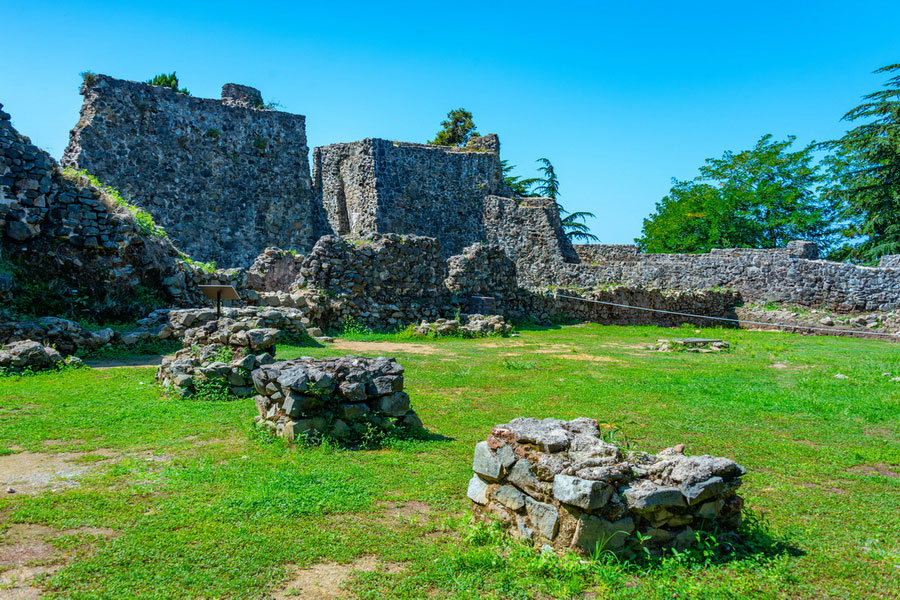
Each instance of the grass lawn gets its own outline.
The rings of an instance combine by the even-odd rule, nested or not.
[[[330,447],[292,448],[253,433],[249,425],[255,410],[251,399],[223,403],[165,399],[153,384],[154,368],[89,369],[0,379],[0,464],[27,464],[30,473],[63,466],[77,475],[0,498],[0,578],[9,593],[23,560],[11,560],[9,548],[31,535],[34,556],[24,565],[37,573],[31,592],[50,598],[97,599],[330,598],[900,598],[900,384],[883,375],[900,376],[900,346],[885,342],[731,330],[704,330],[701,335],[722,337],[734,345],[730,353],[652,353],[643,348],[662,336],[695,335],[693,330],[587,325],[522,331],[520,338],[410,342],[382,335],[356,342],[355,353],[396,356],[406,368],[406,389],[431,436],[428,440],[396,441],[379,450],[353,451]],[[473,448],[495,425],[519,416],[595,417],[637,449],[656,451],[683,441],[687,453],[730,456],[749,469],[741,493],[771,538],[759,551],[729,558],[699,552],[641,565],[538,554],[468,521],[466,490]],[[279,358],[348,354],[348,349],[279,347]]]

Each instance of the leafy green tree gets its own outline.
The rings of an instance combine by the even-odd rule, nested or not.
[[[900,254],[900,63],[879,68],[876,72],[891,75],[882,90],[864,96],[864,102],[844,115],[843,120],[863,122],[838,139],[822,145],[833,152],[825,161],[835,181],[828,193],[838,203],[844,203],[848,226],[844,232],[847,238],[864,238],[860,244],[844,247],[845,254],[853,260],[874,261],[883,254]]]
[[[186,95],[190,95],[190,92],[185,88],[179,88],[179,82],[176,73],[172,72],[171,74],[159,74],[147,81],[146,83],[153,85],[170,88],[178,93],[181,93]]]
[[[464,146],[472,136],[478,135],[473,119],[472,113],[462,108],[449,111],[447,119],[441,122],[442,129],[437,134],[435,138],[428,143],[436,145]]]
[[[656,212],[644,221],[642,236],[635,241],[648,252],[704,252],[715,247],[781,248],[792,239],[814,240],[826,251],[833,246],[840,228],[837,222],[837,207],[833,196],[824,192],[825,175],[814,161],[814,145],[794,152],[789,150],[795,139],[792,135],[783,141],[773,141],[771,135],[764,135],[753,148],[737,153],[725,152],[721,158],[708,159],[700,169],[700,176],[691,181],[675,181],[670,192],[656,207]]]

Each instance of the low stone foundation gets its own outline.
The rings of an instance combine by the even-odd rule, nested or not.
[[[252,372],[253,383],[257,394],[255,398],[259,414],[256,418],[257,423],[292,442],[305,436],[314,438],[326,436],[342,441],[353,442],[387,433],[397,428],[406,429],[422,427],[421,421],[410,406],[410,398],[403,390],[403,367],[394,359],[348,356],[337,358],[314,359],[306,357],[280,362],[259,368]]]
[[[47,347],[32,340],[24,340],[5,345],[0,350],[0,374],[13,373],[20,373],[26,371],[36,371],[54,369],[69,364],[76,366],[82,366],[81,360],[74,357],[65,358],[52,347]]]
[[[234,321],[225,317],[188,330],[184,334],[184,348],[176,353],[175,358],[164,358],[157,371],[156,378],[159,383],[181,395],[190,395],[198,390],[198,383],[202,381],[221,381],[220,388],[229,391],[231,396],[244,397],[252,395],[251,372],[258,367],[273,362],[274,347],[281,335],[281,331],[273,328],[260,328],[259,320]]]
[[[743,501],[736,493],[746,469],[729,459],[709,456],[685,456],[682,444],[655,454],[624,450],[603,440],[595,419],[581,418],[566,422],[554,419],[519,418],[494,428],[486,441],[476,444],[473,466],[474,474],[468,485],[468,496],[475,504],[475,515],[482,519],[498,519],[511,535],[529,540],[536,547],[548,546],[560,550],[567,549],[589,555],[600,549],[618,551],[642,545],[657,555],[665,548],[685,549],[696,541],[696,531],[733,531],[739,526]]]
[[[415,334],[423,336],[451,336],[456,335],[467,338],[482,337],[493,335],[506,336],[513,330],[512,326],[506,323],[505,319],[500,315],[488,315],[473,314],[465,315],[458,319],[439,319],[432,323],[424,321],[413,329]]]

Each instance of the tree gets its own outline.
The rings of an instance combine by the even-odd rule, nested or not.
[[[844,235],[849,238],[863,236],[863,242],[846,250],[850,258],[872,262],[884,254],[900,254],[900,63],[879,68],[875,73],[885,73],[891,75],[882,90],[864,96],[864,102],[844,115],[843,121],[866,121],[847,132],[841,139],[822,144],[834,153],[825,162],[836,183],[828,192],[836,203],[845,203],[844,217],[849,221]]]
[[[538,178],[524,178],[513,174],[513,170],[517,167],[514,165],[510,165],[507,160],[500,160],[505,185],[512,190],[516,196],[526,197],[534,195],[531,190],[533,186],[537,183]]]
[[[179,82],[176,74],[174,71],[170,74],[165,74],[165,73],[157,75],[146,82],[149,84],[163,87],[167,87],[179,93],[190,95],[190,92],[185,88],[179,88]]]
[[[447,119],[441,122],[442,128],[437,134],[435,138],[429,144],[437,145],[464,146],[472,136],[478,135],[473,119],[472,113],[462,108],[451,110],[447,115]]]
[[[593,213],[582,211],[570,213],[558,202],[560,185],[552,163],[546,158],[541,158],[537,160],[541,165],[539,169],[543,176],[535,179],[533,184],[533,191],[535,195],[552,199],[556,205],[564,232],[571,241],[595,242],[600,240],[591,233],[586,221],[587,217],[596,217]]]
[[[654,252],[704,252],[715,247],[777,248],[794,239],[804,239],[818,242],[821,248],[826,251],[833,246],[840,228],[836,222],[837,207],[832,196],[823,192],[824,175],[814,161],[814,144],[796,152],[789,150],[795,139],[792,135],[786,141],[773,141],[771,135],[764,135],[752,149],[737,153],[725,152],[721,158],[707,159],[700,169],[700,176],[691,181],[675,181],[668,195],[657,204],[656,212],[644,221],[641,238],[635,240],[644,250]]]

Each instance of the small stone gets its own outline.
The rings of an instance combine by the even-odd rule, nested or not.
[[[488,481],[497,481],[501,477],[502,471],[502,466],[499,460],[493,453],[488,446],[487,442],[483,441],[476,444],[473,463],[473,471]]]
[[[839,373],[837,374],[835,374],[834,377],[836,379],[845,379],[843,380],[849,379],[849,376]]]
[[[16,493],[16,491],[14,488],[10,487],[9,486],[6,490],[7,493],[12,494]]]
[[[657,486],[649,480],[645,480],[625,489],[623,494],[629,509],[644,510],[658,506],[667,507],[678,507],[686,505],[685,498],[680,489],[675,487]]]
[[[487,495],[488,491],[488,483],[475,474],[470,480],[468,486],[467,495],[472,501],[482,505],[488,504],[488,499]]]
[[[552,505],[536,501],[525,495],[526,509],[529,517],[534,525],[536,531],[543,537],[552,541],[558,533],[559,517],[558,510]]]
[[[562,503],[571,505],[587,510],[593,510],[605,506],[612,494],[612,487],[600,481],[592,481],[561,474],[554,477],[552,491],[554,497]]]
[[[493,499],[502,504],[511,510],[516,511],[520,510],[525,504],[525,497],[519,490],[509,485],[504,485],[493,492],[492,497]]]

